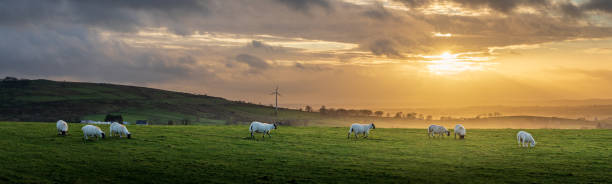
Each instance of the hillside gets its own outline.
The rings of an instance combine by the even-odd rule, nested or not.
[[[185,122],[189,124],[231,124],[251,121],[256,119],[262,121],[283,121],[287,123],[297,123],[304,122],[317,117],[319,113],[310,113],[287,109],[281,109],[278,117],[273,116],[273,108],[266,106],[227,100],[222,98],[203,95],[199,95],[148,88],[122,85],[74,82],[62,82],[46,80],[15,80],[9,81],[5,80],[0,83],[0,120],[11,121],[55,121],[62,119],[72,122],[77,122],[81,120],[103,120],[107,113],[120,114],[126,121],[146,120],[154,124],[166,124],[171,121],[176,124],[181,124]]]

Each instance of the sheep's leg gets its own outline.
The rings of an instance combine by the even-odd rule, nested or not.
[[[270,132],[267,132],[267,133],[269,137],[270,139],[271,137]]]
[[[349,132],[347,136],[347,139],[350,139],[350,136],[351,132]]]
[[[253,136],[253,132],[249,132],[251,133],[251,136],[249,136],[253,139],[255,139],[254,134]]]
[[[355,134],[354,133],[355,136],[356,141],[358,138],[358,133],[356,131]]]
[[[262,139],[265,139],[265,131],[262,135]]]

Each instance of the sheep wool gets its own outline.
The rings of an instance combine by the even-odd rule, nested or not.
[[[56,124],[57,130],[59,135],[66,135],[66,134],[68,131],[68,125],[65,121],[61,120],[58,120]]]
[[[117,134],[121,137],[125,136],[129,139],[131,139],[131,134],[125,126],[125,125],[120,124],[116,122],[112,122],[114,123],[111,123],[109,132],[111,137],[115,134]]]
[[[254,121],[250,124],[249,131],[251,134],[251,138],[255,138],[254,137],[253,133],[263,133],[262,137],[266,138],[265,137],[266,133],[269,137],[271,137],[270,132],[273,129],[277,129],[277,125],[275,124],[271,124]]]
[[[105,134],[99,127],[92,125],[87,125],[82,128],[82,130],[84,135],[84,139],[87,140],[89,136],[96,137],[96,139],[103,138],[105,138]]]
[[[428,128],[428,137],[435,137],[436,133],[437,134],[442,138],[445,133],[448,136],[450,136],[450,133],[445,127],[437,125],[430,125]]]
[[[464,139],[464,138],[466,134],[466,130],[464,126],[460,124],[457,124],[454,129],[455,140],[456,139],[458,134],[460,137],[460,139]]]
[[[375,129],[375,127],[374,123],[366,124],[358,124],[356,123],[351,125],[349,130],[347,138],[350,139],[351,132],[352,133],[354,133],[356,139],[358,138],[358,134],[363,134],[365,139],[366,138],[370,135],[369,134],[370,129]]]
[[[531,134],[524,131],[519,131],[517,134],[517,141],[519,145],[519,147],[535,147],[536,143],[536,142],[532,135]]]

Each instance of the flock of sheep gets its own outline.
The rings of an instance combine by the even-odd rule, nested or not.
[[[254,139],[254,133],[262,133],[262,139],[267,135],[271,138],[270,131],[278,128],[278,124],[271,124],[254,121],[249,126],[250,137]],[[347,137],[349,140],[352,132],[357,140],[359,134],[363,134],[363,138],[367,138],[371,129],[375,129],[374,123],[368,124],[351,124]],[[98,126],[92,125],[87,125],[82,128],[84,140],[88,140],[88,137],[105,138],[105,134]],[[520,147],[535,147],[536,142],[531,134],[524,131],[519,131],[517,134],[517,141]],[[109,132],[111,137],[115,134],[119,135],[121,137],[125,136],[129,139],[131,138],[131,134],[124,125],[115,122],[111,123]],[[428,137],[443,137],[446,133],[446,136],[450,136],[450,131],[444,127],[439,125],[430,125],[428,128]],[[58,120],[56,126],[59,135],[66,135],[68,128],[68,124],[62,120]],[[464,126],[460,124],[457,124],[454,129],[455,140],[459,134],[460,139],[464,139],[466,134],[466,130]]]
[[[98,126],[92,125],[87,125],[82,127],[83,134],[84,136],[84,140],[88,140],[89,137],[96,137],[96,141],[100,138],[105,138],[105,134]],[[114,122],[110,124],[110,128],[109,132],[111,137],[114,135],[118,135],[121,137],[125,136],[129,139],[131,138],[131,134],[125,126],[116,122]],[[61,120],[59,120],[56,124],[57,130],[59,135],[66,135],[68,131],[68,125],[65,121]]]
[[[271,124],[254,121],[249,125],[249,131],[251,135],[251,138],[254,138],[254,133],[263,133],[262,138],[265,138],[265,134],[271,137],[270,132],[273,129],[277,129],[277,124]],[[375,129],[374,123],[368,124],[351,124],[347,137],[349,140],[352,132],[357,140],[359,134],[363,134],[363,138],[367,138],[371,129]],[[517,134],[517,141],[520,147],[535,147],[536,143],[532,135],[524,131],[519,131]],[[446,134],[446,136],[450,136],[450,131],[444,127],[439,125],[430,125],[428,128],[428,137],[442,137]],[[458,134],[460,139],[464,139],[466,134],[466,130],[464,126],[460,124],[457,124],[454,129],[454,135],[456,140]]]

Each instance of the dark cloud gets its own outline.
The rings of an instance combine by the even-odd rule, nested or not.
[[[581,17],[584,15],[581,9],[577,6],[573,4],[568,2],[569,3],[564,3],[559,5],[559,7],[563,13],[565,15],[571,17]]]
[[[387,11],[382,5],[378,5],[376,8],[369,10],[365,11],[363,14],[368,17],[375,19],[383,20],[393,16],[391,12]]]
[[[241,62],[246,64],[253,69],[265,69],[269,68],[269,64],[265,61],[262,59],[258,58],[258,57],[247,54],[240,54],[235,57],[237,62]]]
[[[180,34],[187,32],[178,26],[174,27],[170,26],[173,22],[186,19],[184,17],[195,16],[201,17],[208,14],[207,0],[193,0],[175,1],[153,0],[115,1],[75,0],[65,0],[61,1],[57,0],[42,1],[28,0],[8,0],[0,3],[0,25],[20,25],[51,24],[66,23],[100,27],[117,31],[133,31],[142,26],[165,25]]]
[[[183,54],[175,56],[169,56],[155,50],[135,48],[116,41],[103,41],[97,37],[97,33],[92,33],[77,27],[50,30],[45,27],[36,27],[38,28],[25,31],[21,29],[0,29],[0,52],[0,72],[15,75],[35,77],[66,77],[92,81],[116,81],[134,83],[154,83],[177,80],[181,78],[193,76],[194,71],[198,71],[200,76],[214,77],[203,69],[197,70],[196,62],[193,57]]]
[[[544,6],[549,4],[548,0],[448,0],[459,4],[466,7],[473,9],[488,8],[504,13],[510,13],[519,6],[530,6],[534,7],[539,6]],[[436,2],[441,2],[436,0],[398,0],[410,7],[421,7],[429,5]]]
[[[586,10],[602,11],[603,12],[612,13],[612,1],[610,0],[590,0],[582,5],[581,7]]]
[[[251,46],[257,48],[265,47],[267,45],[263,45],[265,44],[261,41],[253,40],[252,41],[250,45]]]
[[[385,55],[388,57],[402,57],[402,56],[395,48],[395,43],[389,40],[385,39],[381,39],[375,41],[368,45],[368,47],[374,55]]]
[[[320,7],[325,9],[326,10],[330,10],[332,9],[330,3],[326,0],[276,0],[281,3],[282,3],[291,8],[295,10],[306,12],[308,12],[311,8],[316,7]]]
[[[508,13],[512,11],[519,6],[523,5],[524,6],[543,6],[548,4],[548,0],[451,0],[460,4],[473,8],[477,8],[488,7],[494,10],[499,11],[504,13]]]
[[[299,70],[304,71],[322,71],[329,70],[329,68],[318,66],[320,65],[305,64],[298,62],[296,62],[293,66]]]

